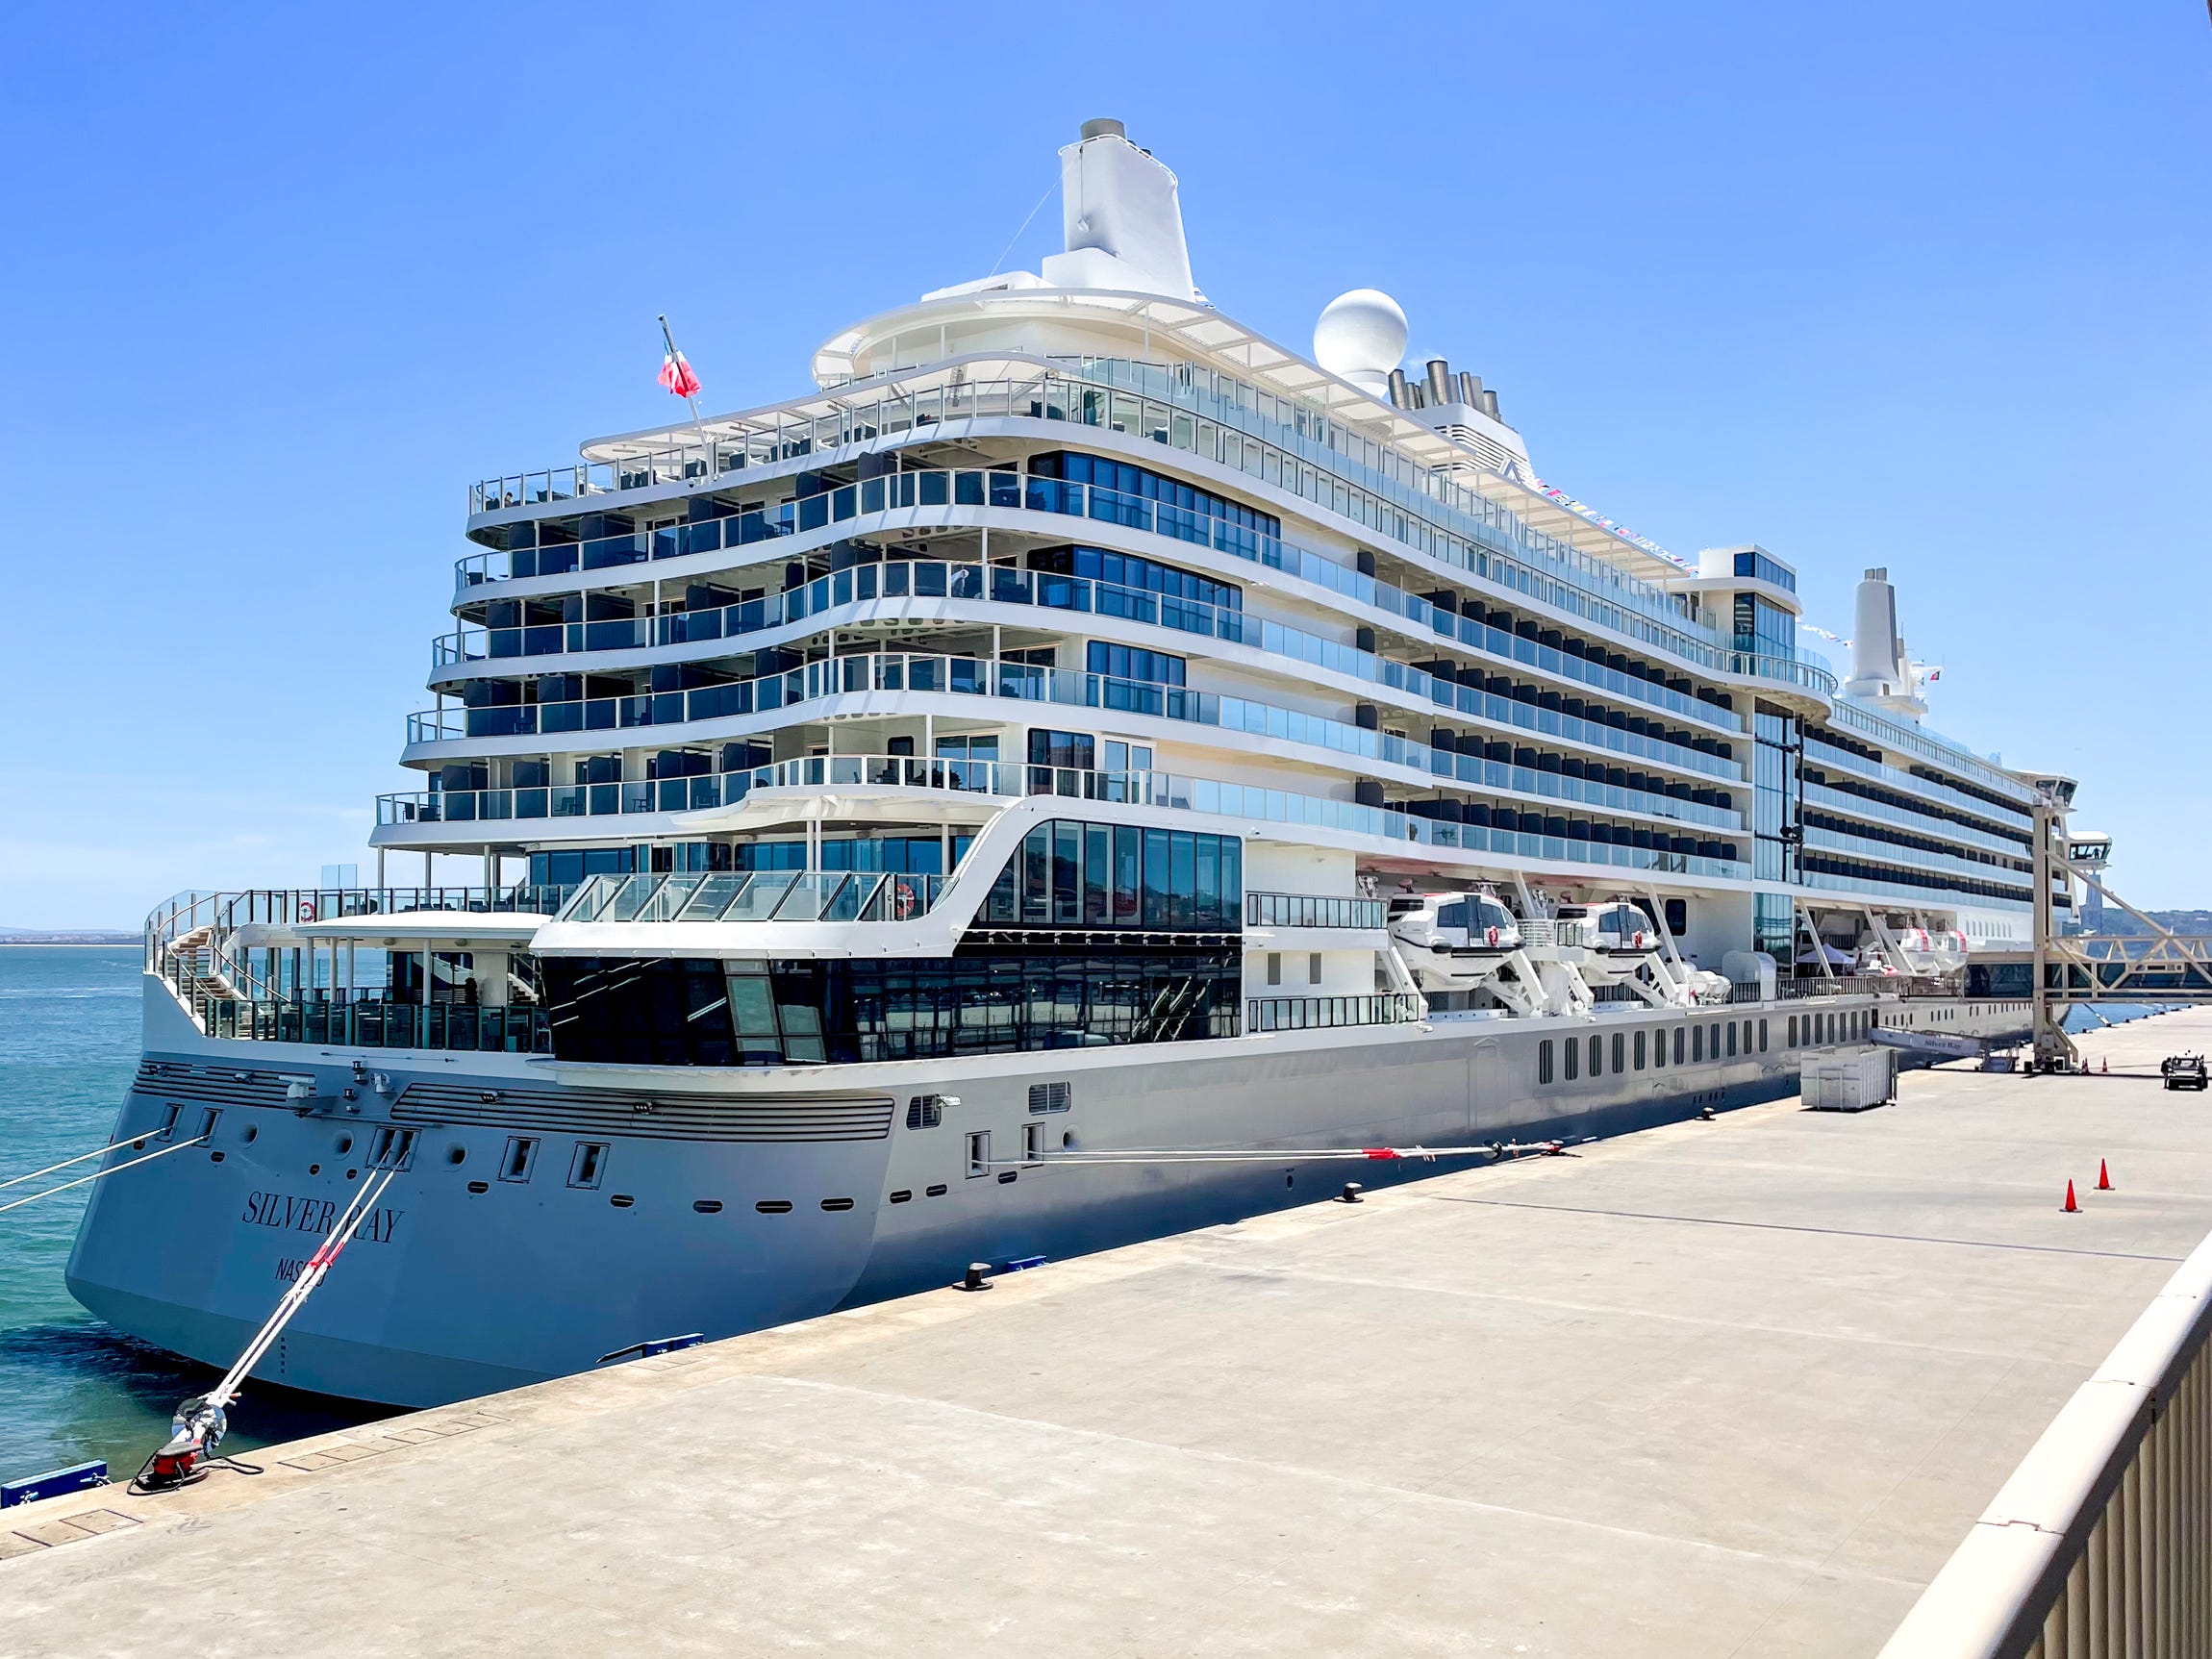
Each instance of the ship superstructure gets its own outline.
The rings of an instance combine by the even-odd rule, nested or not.
[[[813,391],[775,406],[590,441],[576,465],[476,485],[451,614],[401,758],[425,787],[380,798],[373,888],[186,898],[150,925],[146,1057],[122,1129],[208,1146],[100,1186],[70,1278],[93,1311],[182,1353],[225,1362],[365,1168],[405,1161],[393,1199],[263,1373],[299,1386],[402,1402],[445,1398],[566,1370],[676,1330],[727,1334],[952,1276],[968,1262],[1067,1253],[1308,1196],[1328,1174],[1299,1150],[1622,1128],[1792,1091],[1805,1059],[1892,1023],[1994,1035],[2027,1027],[2026,1003],[1973,994],[1973,955],[2028,940],[2042,835],[2071,802],[1928,730],[1884,569],[1867,573],[1849,686],[1798,647],[1796,572],[1757,545],[1676,562],[1543,486],[1494,389],[1440,360],[1407,370],[1403,314],[1371,289],[1342,297],[1305,355],[1239,325],[1194,287],[1174,175],[1107,121],[1063,151],[1065,251],[1025,271],[947,288],[836,334],[815,356]],[[390,886],[413,853],[481,859],[480,889]],[[1174,1162],[1178,1150],[1273,1148],[1267,1164]],[[1054,1155],[1114,1148],[1164,1156],[1101,1167]]]

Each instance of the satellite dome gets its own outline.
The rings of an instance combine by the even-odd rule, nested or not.
[[[1314,359],[1320,365],[1370,394],[1381,396],[1387,391],[1389,374],[1400,364],[1408,339],[1407,316],[1392,296],[1372,289],[1356,289],[1335,298],[1323,310],[1315,327]]]

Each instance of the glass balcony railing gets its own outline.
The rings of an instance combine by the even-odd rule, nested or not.
[[[1005,797],[1044,794],[1295,824],[1534,860],[1740,879],[1748,877],[1748,865],[1728,856],[1734,843],[1658,828],[1597,825],[1556,812],[1516,812],[1520,822],[1545,825],[1540,829],[1431,820],[1395,809],[1153,771],[1112,772],[984,762],[925,761],[917,757],[809,757],[744,771],[692,778],[552,788],[392,793],[378,797],[379,825],[440,824],[672,812],[738,804],[756,789],[875,785],[898,789],[945,790]],[[1493,763],[1476,763],[1490,777],[1470,781],[1521,795],[1531,807],[1634,811],[1603,797],[1633,792]],[[1699,827],[1682,818],[1676,828]]]
[[[2016,826],[2024,832],[2032,827],[2032,818],[2025,810],[1996,804],[1941,781],[1874,762],[1836,745],[1808,738],[1804,747],[1803,766],[1816,769],[1836,769],[1848,772],[1896,792],[1933,802],[1986,821]],[[1849,708],[1848,701],[1838,707]]]
[[[948,878],[929,874],[784,871],[602,875],[588,879],[557,918],[565,922],[612,923],[647,922],[900,922],[927,914],[943,892]]]
[[[1362,897],[1247,892],[1245,895],[1246,925],[1257,928],[1374,929],[1385,926],[1386,901]]]
[[[817,617],[842,607],[915,596],[1021,605],[1106,616],[1232,641],[1413,692],[1442,707],[1455,707],[1464,690],[1454,681],[1243,612],[1119,584],[968,563],[923,561],[857,566],[777,594],[721,607],[651,617],[527,624],[504,628],[460,629],[434,641],[433,671],[468,663],[653,647],[735,639]],[[1675,715],[1732,736],[1743,729],[1743,717],[1728,710],[1440,609],[1390,586],[1360,577],[1372,590],[1367,602],[1420,630],[1495,660],[1500,667],[1518,666]]]
[[[1245,1033],[1365,1026],[1417,1021],[1426,1017],[1426,1003],[1418,995],[1396,993],[1347,996],[1248,998]]]
[[[2033,872],[1967,858],[1899,845],[1874,838],[1847,834],[1808,825],[1801,831],[1806,848],[1840,853],[1859,860],[1947,874],[1973,881],[2020,884],[2032,889]]]
[[[2007,838],[1926,814],[1917,813],[1833,788],[1807,782],[1800,785],[1803,807],[1882,823],[1932,838],[1951,841],[2007,857],[2031,858],[2031,847],[2021,840]]]
[[[551,1053],[549,1023],[543,1010],[532,1004],[492,1007],[469,1004],[398,1002],[385,995],[291,997],[277,999],[210,999],[202,1016],[211,1038],[351,1047],[536,1054]]]
[[[1169,685],[988,659],[899,653],[856,654],[811,663],[780,674],[692,690],[547,703],[523,703],[417,712],[409,717],[408,743],[669,726],[786,710],[825,698],[869,692],[901,691],[998,697],[1129,713],[1260,735],[1456,778],[1475,757],[1394,737],[1371,728],[1273,705]],[[1523,732],[1697,774],[1736,787],[1743,782],[1743,763],[1467,687],[1450,687],[1452,701],[1434,706],[1499,729],[1500,740]],[[1447,683],[1428,681],[1440,694]]]
[[[844,538],[868,527],[852,522],[866,516],[930,507],[1007,509],[1089,519],[1167,537],[1278,569],[1345,597],[1402,616],[1430,632],[1455,638],[1484,627],[1325,556],[1219,514],[1107,488],[999,469],[918,469],[826,488],[815,494],[720,518],[608,538],[466,556],[456,563],[456,604],[470,599],[482,586],[514,579],[570,574],[748,547],[820,531],[806,545]],[[1668,642],[1646,640],[1640,642],[1719,672],[1767,678],[1823,691],[1832,691],[1833,675],[1797,660],[1753,656],[1686,637]],[[1649,682],[1556,651],[1557,658],[1580,664],[1602,688],[1628,696]],[[1659,686],[1650,688],[1690,706],[1675,712],[1725,718],[1726,713]],[[1528,583],[1505,584],[1528,592]]]
[[[1837,725],[1856,731],[1890,749],[1911,754],[1965,776],[2017,804],[2023,817],[2035,803],[2035,792],[2026,784],[1971,751],[1954,740],[1945,739],[1922,726],[1912,726],[1892,719],[1848,698],[1837,700],[1835,716]]]
[[[817,417],[773,414],[729,429],[729,438],[622,460],[485,481],[471,490],[471,514],[581,498],[604,490],[676,486],[931,427],[941,420],[1001,416],[1065,421],[1133,434],[1237,469],[1364,524],[1375,536],[1404,544],[1418,555],[1535,596],[1661,649],[1697,660],[1719,644],[1715,631],[1688,616],[1674,595],[1525,522],[1510,510],[1324,413],[1214,370],[1097,358],[1026,379],[863,390]]]

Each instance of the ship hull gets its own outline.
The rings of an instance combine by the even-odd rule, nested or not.
[[[356,1229],[340,1260],[254,1374],[290,1387],[398,1405],[431,1405],[585,1370],[635,1344],[693,1333],[721,1338],[956,1280],[968,1263],[1075,1255],[1333,1194],[1345,1183],[1406,1180],[1481,1160],[1349,1162],[1311,1157],[1313,1149],[1608,1135],[1794,1093],[1809,1048],[1787,1049],[1777,1007],[1608,1014],[1596,1020],[1478,1020],[789,1071],[570,1076],[529,1057],[408,1054],[182,1038],[149,1054],[118,1118],[118,1136],[175,1144],[208,1127],[209,1141],[99,1183],[68,1266],[69,1289],[93,1314],[148,1342],[215,1367],[234,1360],[360,1188],[387,1128],[412,1132],[405,1167]],[[1615,1071],[1611,1041],[1686,1025],[1741,1034],[1718,1061]],[[1274,1154],[1255,1163],[1052,1164],[1054,1152],[1261,1147]],[[1599,1073],[1568,1080],[1558,1048],[1603,1042]],[[1555,1045],[1551,1081],[1540,1081],[1539,1045]],[[515,1145],[536,1142],[519,1179]]]

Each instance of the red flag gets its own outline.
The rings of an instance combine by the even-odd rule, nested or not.
[[[664,364],[658,376],[658,382],[671,393],[688,399],[699,395],[701,384],[681,352],[671,349],[665,356]]]

